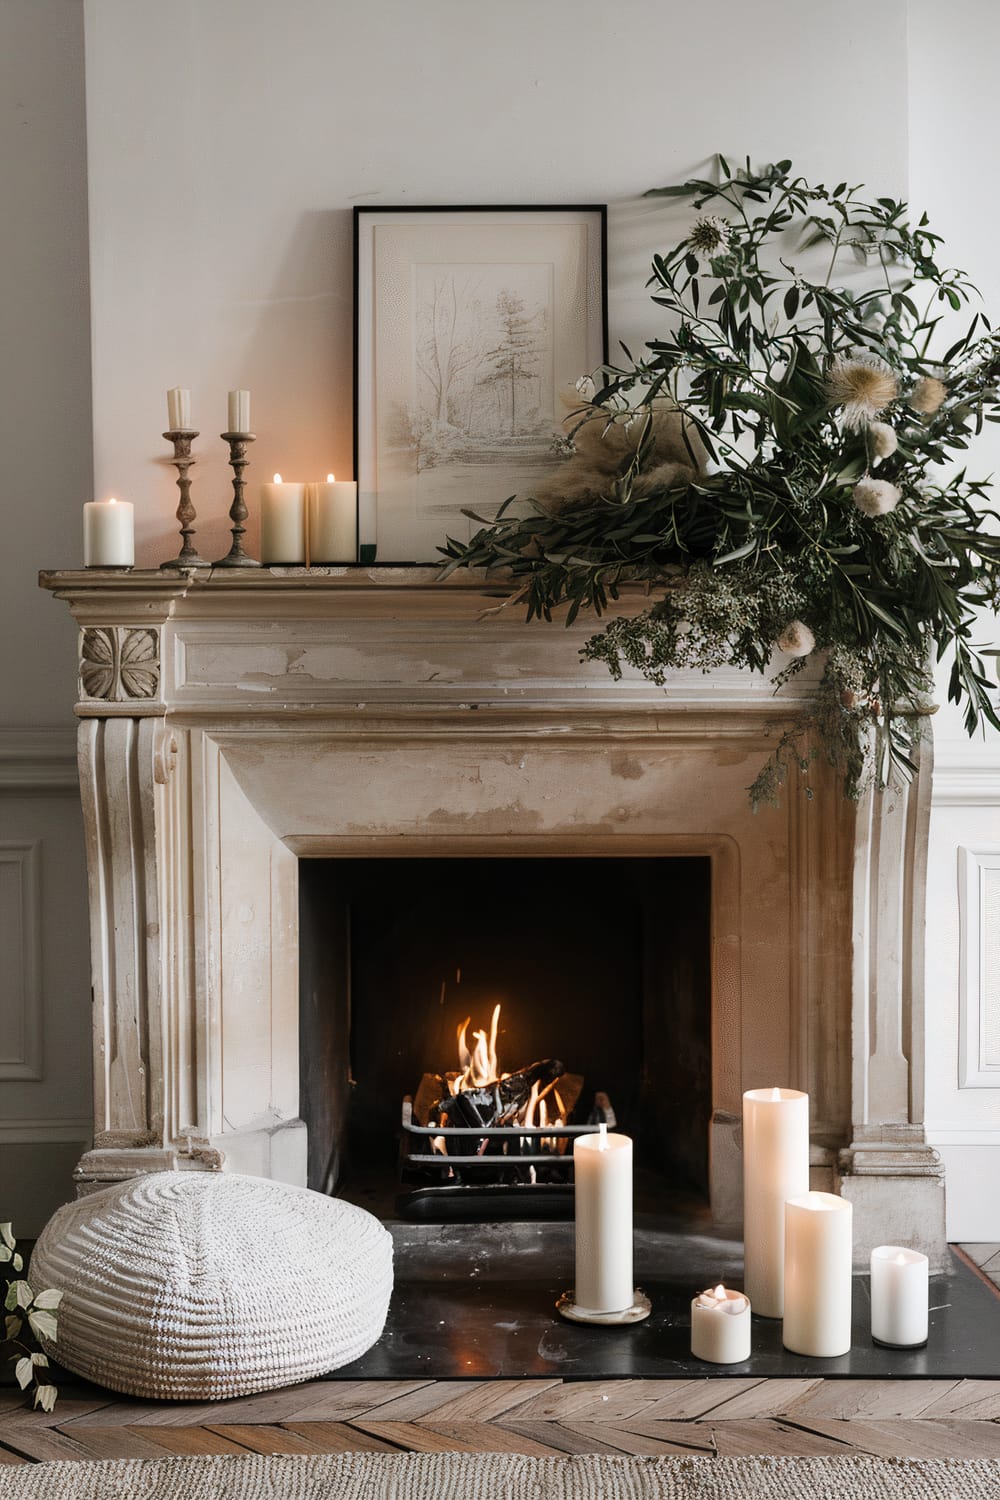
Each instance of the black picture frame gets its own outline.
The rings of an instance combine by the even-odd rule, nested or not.
[[[596,369],[608,359],[607,260],[607,207],[603,204],[407,205],[355,206],[353,217],[354,315],[354,465],[358,484],[359,562],[414,567],[442,561],[437,546],[469,524],[460,513],[465,506],[489,516],[509,495],[531,485],[552,462],[560,417],[559,390]],[[460,342],[460,369],[445,377],[438,338]],[[455,420],[457,402],[462,404],[461,424]]]

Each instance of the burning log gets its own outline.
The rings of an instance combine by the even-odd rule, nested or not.
[[[458,1111],[466,1108],[465,1100],[473,1104],[479,1117],[474,1123],[490,1127],[511,1123],[526,1106],[536,1085],[539,1090],[558,1081],[563,1075],[563,1063],[554,1059],[545,1059],[477,1088],[467,1089],[438,1101],[437,1109],[443,1123],[458,1124],[460,1120],[451,1117]]]

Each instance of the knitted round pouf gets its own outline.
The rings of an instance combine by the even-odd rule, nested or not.
[[[392,1289],[392,1238],[375,1217],[356,1206],[311,1191],[260,1178],[193,1171],[148,1174],[83,1198],[58,1210],[43,1231],[30,1261],[33,1284],[63,1290],[56,1341],[46,1350],[69,1369],[115,1391],[142,1397],[185,1399],[228,1398],[304,1381],[349,1363],[368,1349],[382,1333]]]

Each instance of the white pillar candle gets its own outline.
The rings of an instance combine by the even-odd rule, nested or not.
[[[603,1123],[597,1133],[576,1137],[574,1144],[576,1247],[574,1303],[579,1310],[595,1313],[622,1312],[634,1306],[635,1294],[633,1275],[632,1140],[622,1135],[609,1133]]]
[[[328,474],[326,482],[308,485],[309,547],[310,563],[354,563],[357,558],[357,484],[352,481],[336,481],[334,474]]]
[[[746,1091],[743,1096],[744,1243],[745,1247],[744,1287],[756,1314],[777,1319],[783,1314],[784,1201],[809,1192],[809,1102],[807,1093],[777,1087]]]
[[[134,511],[131,503],[112,498],[106,501],[93,501],[85,503],[83,509],[84,533],[84,562],[86,567],[130,567],[134,565]]]
[[[749,1358],[751,1350],[751,1307],[748,1298],[743,1294],[719,1285],[700,1294],[691,1304],[691,1352],[696,1357],[709,1362],[720,1364],[740,1363]]]
[[[835,1357],[849,1352],[851,1344],[852,1282],[852,1203],[824,1192],[810,1192],[785,1204],[785,1266],[783,1344],[789,1351],[819,1357]]]
[[[191,430],[190,402],[190,390],[182,388],[172,388],[167,391],[168,407],[168,430],[173,431]]]
[[[250,433],[250,390],[230,390],[228,394],[228,431],[232,433]]]
[[[875,1342],[895,1347],[913,1347],[925,1344],[928,1336],[929,1264],[926,1256],[910,1249],[897,1246],[879,1246],[871,1252],[871,1332]]]
[[[275,474],[273,482],[261,486],[261,559],[264,564],[289,564],[304,563],[306,555],[306,516],[304,484],[283,482],[280,474]]]

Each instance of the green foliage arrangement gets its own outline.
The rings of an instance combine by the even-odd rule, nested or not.
[[[805,766],[817,737],[854,797],[872,776],[880,786],[912,772],[917,706],[927,701],[933,661],[953,652],[949,697],[963,706],[967,730],[1000,723],[983,657],[997,653],[974,643],[978,606],[996,606],[1000,592],[1000,541],[986,483],[955,467],[984,422],[1000,423],[1000,338],[981,311],[962,314],[976,292],[963,272],[939,266],[940,239],[899,200],[866,197],[862,187],[810,185],[785,160],[755,171],[748,161],[736,170],[720,155],[716,182],[696,178],[652,193],[689,201],[699,215],[675,249],[654,258],[650,283],[662,328],[640,357],[596,371],[594,389],[572,415],[570,438],[590,421],[631,434],[605,494],[558,507],[530,500],[527,515],[505,507],[466,544],[448,540],[446,573],[459,566],[505,569],[531,620],[568,604],[567,624],[585,607],[601,615],[624,582],[644,581],[654,602],[637,617],[613,617],[583,650],[619,676],[625,663],[661,684],[672,669],[730,664],[764,672],[777,646],[791,657],[775,680],[781,684],[819,650],[824,667],[816,704],[784,737],[750,791],[755,804],[774,800],[790,766]],[[665,410],[682,426],[696,476],[650,488],[636,483],[652,468],[655,426]]]
[[[33,1405],[47,1411],[53,1410],[58,1394],[57,1387],[51,1382],[49,1361],[46,1355],[36,1344],[38,1337],[54,1342],[57,1336],[57,1312],[63,1293],[56,1290],[34,1291],[22,1274],[24,1267],[10,1223],[1,1223],[0,1228],[0,1280],[6,1283],[5,1300],[5,1341],[13,1350],[11,1357],[15,1365],[15,1379],[23,1392],[33,1387]]]

